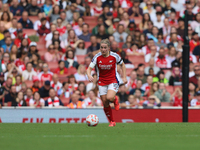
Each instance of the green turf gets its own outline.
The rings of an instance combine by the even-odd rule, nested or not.
[[[0,150],[41,150],[59,150],[63,149],[68,150],[81,150],[85,149],[90,150],[103,150],[107,149],[112,150],[123,150],[127,149],[136,150],[142,149],[153,150],[189,150],[200,149],[200,123],[136,123],[122,124],[118,123],[117,126],[112,128],[108,127],[108,124],[100,124],[96,127],[87,127],[86,124],[0,124]]]

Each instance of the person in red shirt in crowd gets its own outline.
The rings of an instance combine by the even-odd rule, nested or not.
[[[198,33],[194,31],[192,34],[192,38],[189,43],[190,49],[190,53],[192,53],[195,47],[200,44],[199,39]],[[192,30],[192,29],[191,28],[191,30]]]
[[[192,107],[200,107],[200,91],[197,91],[196,94],[196,98],[192,99],[190,104],[191,104]]]
[[[20,65],[24,65],[24,61],[26,56],[27,56],[27,52],[24,51],[23,53],[22,51],[20,55],[22,56],[20,58],[16,59],[15,63],[16,67],[19,67]]]
[[[126,86],[127,91],[131,91],[129,90],[134,89],[136,88],[137,78],[137,74],[135,70],[132,70],[130,74],[130,78],[127,83]]]
[[[57,74],[53,74],[51,83],[51,87],[55,89],[56,92],[63,87],[62,86],[62,85],[59,81],[58,75]]]
[[[66,30],[66,25],[62,25],[63,20],[59,17],[60,18],[57,18],[56,24],[57,22],[57,26],[56,30],[59,31],[61,37],[64,33],[65,33],[67,29]]]
[[[169,19],[170,17],[169,22],[171,26],[176,26],[178,23],[176,17],[176,12],[174,11],[173,10],[170,14],[170,15]]]
[[[24,101],[24,96],[23,92],[20,91],[17,95],[16,100],[17,106],[19,107],[23,106],[27,106],[26,103],[25,99]]]
[[[180,88],[176,88],[173,94],[171,95],[170,100],[172,103],[173,101],[173,106],[178,106],[182,107],[182,92]]]
[[[167,59],[166,59],[165,55],[165,51],[162,47],[159,51],[159,55],[158,56],[155,60],[155,63],[157,67],[162,68],[171,68],[171,64],[169,60]]]
[[[25,35],[23,33],[22,29],[18,29],[20,30],[17,30],[17,36],[15,40],[14,39],[14,43],[18,48],[21,47],[21,43]],[[27,37],[28,43],[29,45],[31,42],[32,41],[28,38]]]
[[[38,91],[39,91],[40,87],[39,86],[39,80],[37,76],[33,76],[33,86],[31,87],[32,91],[32,93],[34,93]]]
[[[32,99],[33,98],[32,89],[31,88],[27,88],[26,93],[24,96],[24,100],[26,101],[27,106],[29,106],[29,102],[31,98]]]
[[[39,73],[38,77],[40,81],[44,82],[45,81],[49,80],[50,82],[52,79],[52,77],[53,73],[49,71],[48,72],[49,68],[47,63],[43,63],[43,71]]]
[[[194,67],[194,71],[195,75],[190,78],[189,77],[189,82],[191,82],[197,86],[198,80],[198,79],[200,76],[200,66],[196,65]]]
[[[44,107],[45,102],[44,99],[41,98],[39,92],[35,92],[32,99],[30,99],[29,104],[30,107]]]
[[[56,69],[54,73],[58,74],[59,75],[63,75],[68,73],[68,70],[65,66],[65,62],[62,60],[61,59],[58,63],[59,65],[57,69]]]
[[[152,50],[150,50],[152,46],[156,45],[154,43],[154,41],[151,37],[149,40],[148,38],[147,44],[147,46],[146,44],[143,48],[142,46],[142,51],[144,55],[146,55],[152,52],[150,51]],[[160,48],[156,46],[157,50]]]
[[[44,36],[50,33],[51,32],[50,29],[49,30],[46,26],[47,19],[46,18],[42,18],[41,21],[41,25],[38,29],[37,32],[40,36]]]
[[[144,95],[147,96],[149,96],[149,92],[153,81],[153,77],[150,75],[148,76],[147,77],[147,83],[143,84],[141,88],[144,92],[145,91]]]

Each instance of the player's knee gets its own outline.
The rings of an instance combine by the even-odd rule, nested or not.
[[[111,102],[114,100],[114,97],[108,96],[107,95],[107,100]]]

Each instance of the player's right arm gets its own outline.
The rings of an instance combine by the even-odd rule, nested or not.
[[[98,55],[97,57],[98,54],[94,56],[86,72],[87,76],[88,76],[88,80],[91,82],[93,82],[94,78],[92,77],[91,73],[94,67],[95,67],[97,63],[97,59]]]

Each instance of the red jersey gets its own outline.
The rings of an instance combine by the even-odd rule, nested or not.
[[[43,82],[43,81],[47,81],[47,80],[51,81],[52,79],[52,77],[53,73],[51,72],[46,72],[48,73],[41,72],[38,76],[39,80]]]
[[[98,83],[101,87],[102,86],[108,85],[112,83],[118,83],[119,85],[119,76],[117,72],[117,64],[122,64],[123,62],[123,61],[119,55],[117,53],[111,52],[110,53],[108,57],[103,57],[100,51],[99,53],[95,55],[91,62],[92,66],[96,66],[98,78]]]
[[[199,41],[197,42],[193,40],[190,40],[189,44],[190,46],[190,53],[192,53],[195,47],[200,44]]]
[[[24,62],[19,59],[16,59],[15,63],[16,67],[18,67],[25,64],[24,63]]]
[[[182,106],[182,98],[183,97],[179,98],[175,96],[174,99],[173,107],[174,106]]]
[[[165,58],[161,59],[158,57],[155,59],[155,63],[157,67],[162,68],[171,68],[171,64],[169,60]]]

